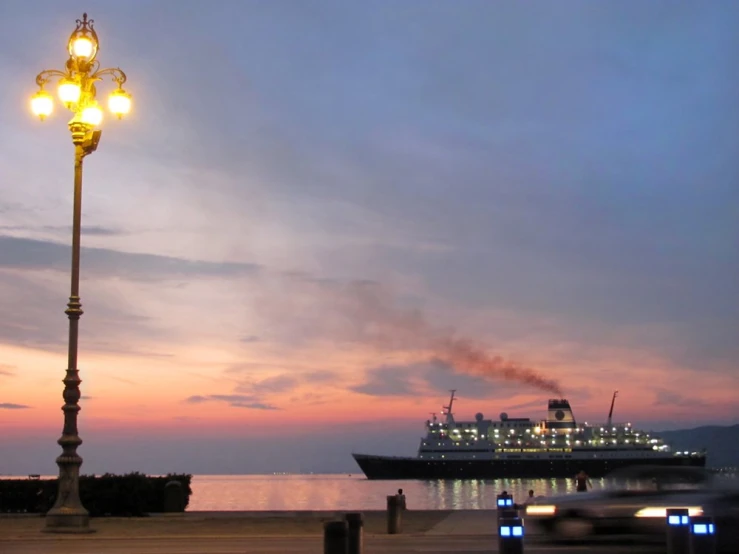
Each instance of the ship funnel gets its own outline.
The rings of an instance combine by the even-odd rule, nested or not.
[[[554,429],[564,429],[576,427],[576,422],[568,400],[564,399],[550,399],[548,405],[547,427]]]

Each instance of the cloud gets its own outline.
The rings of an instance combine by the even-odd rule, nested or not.
[[[662,406],[666,406],[684,408],[704,408],[711,405],[707,402],[698,398],[659,388],[655,392],[655,405]]]
[[[272,368],[282,369],[285,367],[281,364],[266,364],[255,362],[245,362],[241,363],[231,364],[223,370],[225,373],[230,374],[257,371],[264,369],[274,369]]]
[[[259,342],[261,338],[255,335],[249,335],[243,337],[238,340],[243,343],[252,343]]]
[[[4,200],[0,200],[0,214],[21,214],[28,215],[32,213],[32,211],[22,204],[17,202],[9,202]],[[0,227],[0,229],[8,228],[11,229],[18,228],[22,228],[15,226],[5,225]]]
[[[130,379],[108,372],[104,372],[105,375],[110,379],[129,385],[138,387],[139,383]],[[103,373],[99,371],[97,372]]]
[[[258,274],[261,269],[260,265],[248,263],[226,262],[218,263],[151,254],[132,253],[102,248],[81,248],[85,266],[85,272],[106,276],[124,277],[136,280],[172,279],[190,276],[195,277],[232,277]],[[0,235],[0,251],[4,252],[0,260],[0,268],[30,270],[42,270],[51,269],[65,272],[69,271],[70,249],[68,245],[56,242]]]
[[[188,397],[184,401],[191,404],[199,404],[209,402],[214,402],[225,403],[233,407],[242,408],[264,410],[278,410],[279,408],[269,404],[260,401],[257,397],[250,395],[217,395],[197,395]]]
[[[0,343],[58,352],[68,344],[68,331],[62,310],[68,294],[68,276],[53,272],[30,272],[0,268],[0,292],[3,298],[3,308],[15,314],[12,318],[0,318]],[[155,351],[162,345],[161,339],[171,334],[171,326],[158,325],[157,318],[132,312],[136,307],[128,298],[120,293],[120,283],[102,282],[92,279],[84,283],[82,298],[84,314],[81,325],[86,350],[143,357],[168,357],[169,354]]]
[[[336,379],[337,376],[335,372],[324,370],[301,372],[297,371],[274,375],[258,380],[247,381],[239,383],[235,388],[235,392],[256,394],[260,395],[285,393],[294,390],[302,384],[313,384],[329,382]]]
[[[299,381],[296,377],[287,374],[283,374],[265,378],[257,382],[239,384],[236,389],[239,392],[251,392],[255,394],[261,394],[280,393],[292,390],[297,386]]]
[[[126,234],[126,231],[119,229],[100,226],[82,226],[81,233],[85,235],[108,236],[116,236]],[[72,228],[70,227],[60,229],[63,231],[70,231],[71,233]]]
[[[333,371],[323,370],[317,370],[304,373],[300,376],[304,382],[317,383],[321,383],[335,381],[338,377],[337,373]]]
[[[187,403],[197,404],[209,401],[209,398],[205,396],[199,395],[195,395],[189,397],[184,400]]]
[[[377,396],[446,396],[451,389],[457,390],[458,396],[479,399],[508,398],[520,392],[514,383],[493,383],[483,377],[471,375],[457,370],[453,365],[438,359],[431,359],[426,361],[401,364],[385,365],[365,370],[365,383],[348,387],[355,392]]]
[[[22,404],[10,403],[0,403],[0,409],[14,410],[25,409],[30,409],[31,407],[32,406]]]
[[[57,307],[61,304],[64,297],[56,294],[49,286],[34,279],[29,279],[14,272],[4,271],[0,268],[0,289],[3,294],[4,310],[14,312],[13,318],[0,318],[0,342],[46,349],[58,349],[65,345],[68,338],[63,326],[58,324],[50,324],[49,318],[51,306]],[[56,311],[60,320],[64,316]],[[0,256],[0,265],[4,256]]]
[[[325,404],[329,401],[325,395],[310,392],[302,394],[290,398],[289,400],[290,404],[307,405],[320,405]]]
[[[196,404],[211,402],[221,402],[226,403],[234,407],[270,410],[281,409],[271,404],[267,403],[263,399],[272,395],[279,395],[292,392],[305,384],[318,384],[335,381],[337,376],[335,372],[324,370],[318,370],[303,372],[297,370],[292,373],[282,373],[259,379],[254,379],[238,383],[233,389],[234,394],[194,395],[185,399],[185,403]],[[260,364],[238,364],[225,369],[226,374],[248,370],[252,371],[264,367]],[[301,395],[300,397],[304,403],[318,404],[322,402],[318,396]]]
[[[0,376],[6,376],[10,377],[15,376],[15,372],[16,366],[4,364],[0,364]]]
[[[117,342],[113,342],[102,340],[96,340],[90,347],[91,350],[103,351],[109,354],[124,354],[128,356],[134,356],[144,358],[157,358],[162,359],[171,358],[176,355],[172,353],[157,352],[149,350],[140,350]],[[129,319],[134,325],[138,326],[147,321],[147,318],[133,316]],[[119,321],[125,321],[130,318],[122,316]],[[138,329],[141,330],[139,326]]]
[[[0,231],[18,231],[22,232],[35,231],[52,233],[56,233],[70,237],[72,232],[72,226],[56,226],[52,225],[30,226],[8,225],[0,225]],[[101,226],[87,226],[83,225],[81,231],[82,236],[88,235],[99,236],[118,236],[127,234],[126,230]]]
[[[359,393],[377,396],[410,396],[416,394],[417,389],[413,382],[413,370],[418,364],[413,364],[405,366],[382,366],[370,369],[365,372],[366,381],[362,384],[349,387],[349,389]]]
[[[258,402],[253,402],[249,403],[235,403],[231,406],[242,408],[252,409],[267,410],[279,410],[280,408],[269,404]]]

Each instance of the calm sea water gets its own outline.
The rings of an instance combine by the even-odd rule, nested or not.
[[[431,480],[427,481],[407,480],[390,481],[368,480],[361,474],[296,475],[194,475],[191,483],[192,493],[187,511],[289,511],[300,510],[323,511],[384,510],[386,506],[386,496],[395,493],[398,488],[403,488],[409,508],[422,510],[495,509],[496,495],[506,489],[517,500],[524,500],[531,488],[536,496],[575,493],[573,479],[509,479],[487,480]],[[594,490],[615,486],[633,489],[645,486],[643,482],[600,478],[591,480]],[[6,478],[26,479],[28,476],[2,476]],[[53,480],[56,475],[42,476]]]
[[[192,493],[188,511],[253,511],[310,510],[381,510],[386,508],[386,496],[403,487],[409,508],[429,510],[468,509],[495,509],[496,495],[506,489],[517,500],[526,498],[528,489],[533,489],[537,496],[575,492],[573,479],[511,479],[489,480],[384,481],[368,480],[361,474],[344,475],[195,475],[192,481]],[[594,490],[613,484],[607,479],[592,479]]]

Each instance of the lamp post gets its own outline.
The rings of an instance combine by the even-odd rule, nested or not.
[[[42,121],[52,113],[54,104],[53,97],[44,87],[52,81],[58,81],[58,95],[63,105],[74,114],[68,124],[74,146],[74,178],[71,291],[66,311],[69,321],[68,366],[64,380],[63,404],[64,422],[62,435],[57,442],[62,448],[62,454],[55,460],[59,468],[58,491],[55,503],[46,516],[46,532],[90,532],[88,511],[82,505],[79,494],[79,471],[83,460],[77,453],[77,448],[82,442],[78,434],[77,422],[80,394],[80,380],[77,365],[79,319],[82,314],[79,292],[82,171],[84,157],[96,151],[102,131],[96,128],[102,122],[103,113],[96,100],[96,83],[109,76],[118,87],[109,96],[109,108],[119,119],[131,110],[131,97],[123,88],[127,76],[118,68],[101,69],[96,57],[100,46],[92,21],[84,14],[82,20],[78,20],[68,42],[69,57],[63,70],[44,70],[35,78],[40,90],[31,99],[31,109]]]

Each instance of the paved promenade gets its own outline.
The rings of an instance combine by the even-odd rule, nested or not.
[[[323,522],[342,518],[340,512],[195,512],[183,514],[154,516],[149,518],[93,518],[91,527],[97,532],[84,535],[63,535],[42,533],[44,521],[40,516],[0,517],[0,554],[200,554],[271,553],[291,554],[323,552],[322,542]],[[365,526],[365,554],[395,554],[432,553],[476,554],[497,552],[494,511],[471,510],[467,511],[409,511],[404,513],[402,533],[398,535],[386,535],[386,512],[364,512]],[[525,552],[536,554],[593,553],[608,554],[650,554],[663,551],[664,547],[634,544],[601,544],[554,546],[538,543],[534,537],[527,543]]]

